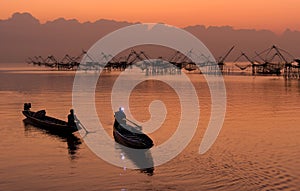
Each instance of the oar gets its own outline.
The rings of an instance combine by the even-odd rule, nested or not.
[[[77,117],[75,117],[76,119],[76,124],[78,125],[83,129],[84,129],[87,134],[90,133],[84,126],[80,121],[80,119],[79,121]]]
[[[130,120],[126,118],[125,119],[135,125],[140,128],[141,128],[143,127]]]

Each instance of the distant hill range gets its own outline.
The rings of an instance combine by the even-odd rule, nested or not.
[[[11,18],[4,20],[0,20],[0,62],[24,62],[28,56],[42,56],[46,57],[51,54],[61,58],[66,54],[74,56],[81,54],[82,50],[88,50],[98,39],[111,32],[118,29],[136,23],[122,22],[102,19],[94,22],[87,22],[81,23],[74,19],[68,20],[61,18],[41,24],[39,20],[35,18],[29,13],[14,13]],[[254,50],[259,52],[271,47],[274,44],[290,53],[296,57],[300,58],[300,32],[296,31],[286,30],[282,35],[277,35],[271,31],[267,30],[241,29],[237,30],[229,26],[208,26],[199,25],[183,28],[194,35],[202,41],[210,50],[216,58],[222,56],[234,45],[236,46],[235,50],[231,53],[227,60],[233,60],[243,51],[250,56],[255,56]]]

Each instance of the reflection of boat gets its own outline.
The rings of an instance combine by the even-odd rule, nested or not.
[[[115,120],[113,130],[113,134],[115,141],[123,145],[131,148],[140,149],[148,149],[152,147],[153,145],[153,141],[149,137],[136,127],[127,124],[121,120],[117,120],[115,117]],[[117,121],[122,121],[122,123],[120,123]],[[117,111],[116,114],[117,116]]]
[[[57,119],[52,117],[46,116],[46,114],[45,110],[41,110],[37,112],[30,111],[31,104],[29,103],[25,103],[24,105],[24,109],[22,112],[25,117],[27,117],[27,123],[29,123],[33,125],[41,128],[54,133],[57,134],[72,134],[72,133],[77,131],[79,129],[75,126],[77,125],[71,126],[69,126],[67,122],[62,120]]]
[[[152,176],[154,172],[154,164],[152,156],[150,150],[136,150],[130,149],[122,146],[120,147],[121,155],[121,156],[127,158],[132,161],[137,168],[143,173],[145,173],[150,176]]]
[[[65,142],[67,142],[68,149],[68,153],[69,153],[72,159],[76,158],[76,152],[79,148],[80,143],[81,145],[81,140],[76,136],[72,134],[56,134],[52,131],[48,131],[39,127],[37,127],[33,126],[29,119],[27,118],[23,120],[25,131],[29,132],[31,131],[35,131],[37,130],[52,137],[54,137],[60,139],[60,141]]]

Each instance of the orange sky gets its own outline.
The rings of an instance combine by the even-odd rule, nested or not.
[[[288,28],[292,30],[300,30],[300,14],[297,12],[300,7],[300,0],[182,0],[178,1],[164,0],[153,0],[149,1],[143,0],[0,0],[0,19],[7,19],[15,12],[29,12],[43,22],[47,20],[52,20],[59,17],[63,17],[68,19],[75,18],[81,21],[94,21],[101,18],[119,20],[117,21],[142,22],[161,22],[181,27],[190,25],[203,24],[207,26],[212,25],[216,26],[225,25],[230,25],[236,28],[245,28],[268,29],[272,30],[276,32],[281,32]]]

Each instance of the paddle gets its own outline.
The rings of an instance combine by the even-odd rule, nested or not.
[[[81,128],[85,130],[86,134],[90,133],[84,126],[76,116],[74,116],[76,125],[80,126]]]
[[[135,125],[139,128],[140,128],[141,131],[142,128],[143,127],[130,120],[126,118],[125,119]]]

